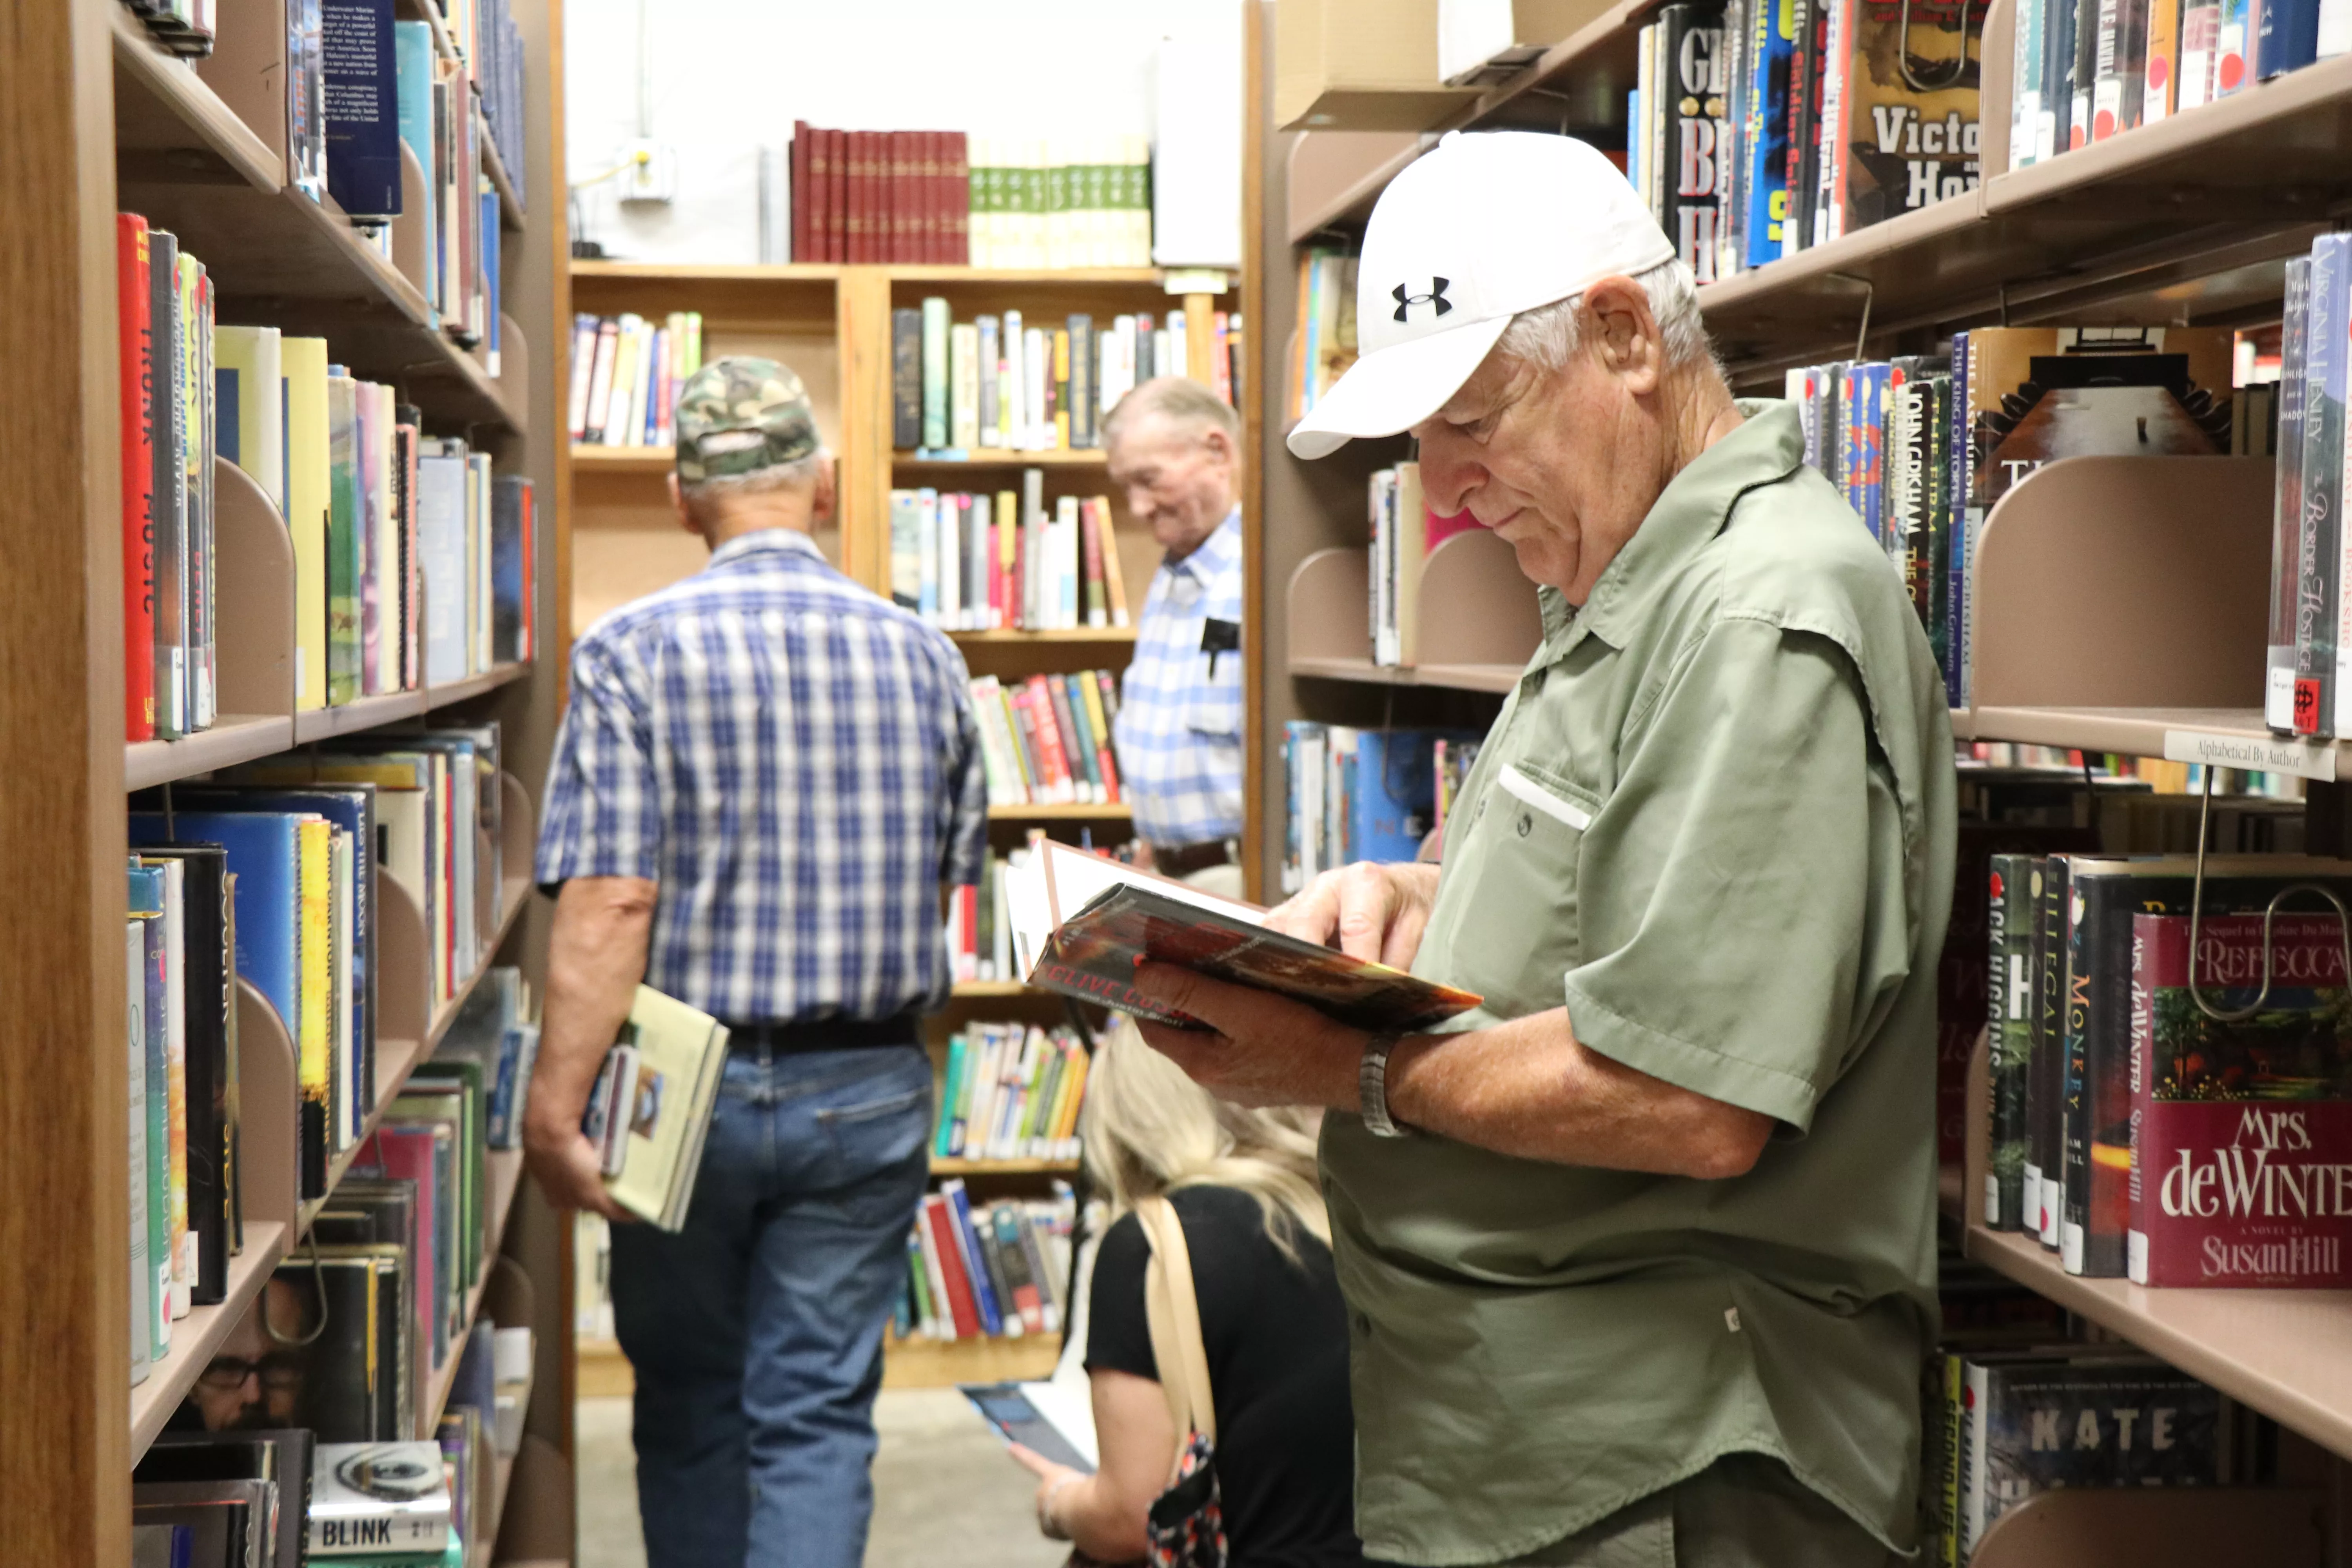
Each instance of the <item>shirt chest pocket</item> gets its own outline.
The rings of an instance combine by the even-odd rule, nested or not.
[[[1600,804],[1580,789],[1537,769],[1504,763],[1483,794],[1458,868],[1471,876],[1451,980],[1483,994],[1488,1010],[1504,1016],[1522,1016],[1561,1005],[1563,975],[1580,962],[1579,865],[1583,837]]]
[[[1239,652],[1221,652],[1213,659],[1213,676],[1211,655],[1203,650],[1192,653],[1182,709],[1183,725],[1186,731],[1203,737],[1238,741],[1243,721],[1242,662]]]

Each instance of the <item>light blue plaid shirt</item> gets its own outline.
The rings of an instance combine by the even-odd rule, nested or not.
[[[725,1020],[879,1019],[943,1001],[950,977],[940,918],[940,885],[977,881],[986,839],[986,784],[964,662],[945,636],[833,570],[806,535],[772,529],[730,541],[700,573],[602,617],[574,647],[569,706],[555,743],[535,872],[543,886],[580,875],[652,879],[659,887],[646,984]]]
[[[1240,511],[1238,506],[1205,541],[1181,561],[1160,565],[1149,587],[1132,662],[1122,682],[1115,736],[1123,792],[1131,802],[1137,832],[1153,846],[1171,847],[1241,836],[1244,822],[1243,662],[1239,650],[1211,656],[1202,650],[1205,621],[1213,618],[1239,625],[1244,608]]]

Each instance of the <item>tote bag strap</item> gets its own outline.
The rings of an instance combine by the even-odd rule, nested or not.
[[[1135,1209],[1151,1249],[1146,1281],[1147,1322],[1152,1349],[1176,1434],[1179,1465],[1190,1434],[1196,1431],[1214,1446],[1216,1426],[1194,1282],[1182,1227],[1172,1206],[1163,1195],[1141,1199]]]

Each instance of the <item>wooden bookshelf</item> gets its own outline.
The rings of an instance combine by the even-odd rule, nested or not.
[[[1004,628],[987,630],[950,630],[948,635],[960,645],[1130,644],[1137,640],[1138,629],[1131,626],[1124,627],[1082,627],[1041,629]],[[1141,607],[1134,604],[1130,611]]]
[[[1,1103],[17,1109],[0,1140],[0,1229],[15,1264],[0,1285],[0,1318],[40,1355],[0,1361],[0,1498],[11,1506],[10,1560],[102,1564],[127,1561],[131,1468],[301,1235],[291,1133],[297,1092],[292,1047],[257,992],[240,986],[241,1250],[230,1258],[225,1300],[178,1321],[170,1354],[129,1387],[122,980],[124,794],[448,707],[503,726],[509,817],[525,841],[556,718],[568,631],[562,597],[569,521],[554,420],[570,343],[561,203],[529,211],[489,152],[502,208],[499,369],[440,330],[414,279],[362,237],[334,206],[290,189],[284,158],[283,35],[253,9],[223,11],[216,56],[193,64],[163,51],[118,0],[39,0],[11,14],[10,47],[0,51],[0,99],[24,126],[0,174],[0,213],[13,236],[0,274],[24,320],[0,348],[0,378],[44,395],[0,400],[0,439],[24,458],[0,471],[8,514],[46,519],[0,556],[0,838],[28,890],[0,913]],[[124,745],[114,215],[141,212],[205,265],[223,320],[326,337],[336,363],[397,386],[433,434],[459,434],[537,487],[540,659],[435,688],[297,715],[291,699],[291,560],[275,509],[216,468],[220,721],[184,740]],[[550,1370],[568,1354],[570,1273],[551,1210],[520,1194],[519,1159],[494,1159],[490,1249],[527,1259],[540,1283],[525,1290]],[[550,0],[514,0],[524,45],[529,184],[551,192],[562,177],[560,8]],[[556,1455],[532,1489],[553,1516],[516,1555],[570,1561],[570,1410],[551,1398],[530,1412],[531,1439]],[[528,843],[491,847],[505,881],[502,921],[484,950],[529,964]],[[418,1003],[377,1038],[377,1089],[389,1094],[448,1026]],[[404,17],[435,18],[430,0],[398,0]],[[398,998],[379,997],[379,1016],[393,1025]],[[279,69],[246,69],[277,49]]]
[[[1045,994],[1021,982],[1013,981],[959,981],[951,987],[951,996],[962,999],[978,999],[1020,997]]]
[[[1020,451],[1003,448],[979,448],[962,457],[946,457],[900,450],[893,453],[893,468],[921,475],[933,474],[947,475],[971,471],[998,471],[1033,467],[1106,469],[1108,454],[1099,448],[1081,448]]]
[[[883,1387],[887,1390],[954,1387],[958,1384],[1041,1379],[1051,1373],[1062,1352],[1059,1334],[947,1342],[939,1342],[913,1336],[899,1338],[886,1334],[883,1345]],[[582,1355],[583,1397],[628,1397],[635,1390],[634,1370],[615,1342],[583,1342]]]
[[[1045,803],[1040,804],[990,805],[988,812],[991,821],[1008,822],[1124,822],[1131,817],[1131,806],[1125,803]]]
[[[934,1155],[930,1162],[931,1173],[937,1177],[1057,1174],[1075,1174],[1080,1167],[1077,1159],[1020,1158],[1002,1159],[973,1159]]]
[[[489,1151],[484,1163],[485,1187],[483,1271],[468,1292],[464,1320],[465,1333],[470,1333],[481,1317],[485,1297],[491,1284],[510,1208],[522,1180],[523,1156],[520,1149]],[[455,1337],[446,1364],[433,1375],[426,1408],[419,1413],[419,1435],[428,1436],[436,1430],[446,1405],[462,1358],[458,1352],[464,1334]]]
[[[671,472],[675,462],[674,448],[667,447],[615,447],[574,443],[568,451],[576,470],[598,473],[625,473],[665,478]]]

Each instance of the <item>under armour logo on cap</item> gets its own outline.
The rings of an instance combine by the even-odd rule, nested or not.
[[[1450,280],[1441,277],[1432,277],[1429,292],[1412,294],[1408,292],[1408,285],[1401,283],[1392,290],[1392,297],[1398,301],[1393,319],[1400,323],[1407,321],[1410,306],[1427,303],[1433,307],[1433,315],[1443,316],[1454,308],[1444,296]]]

